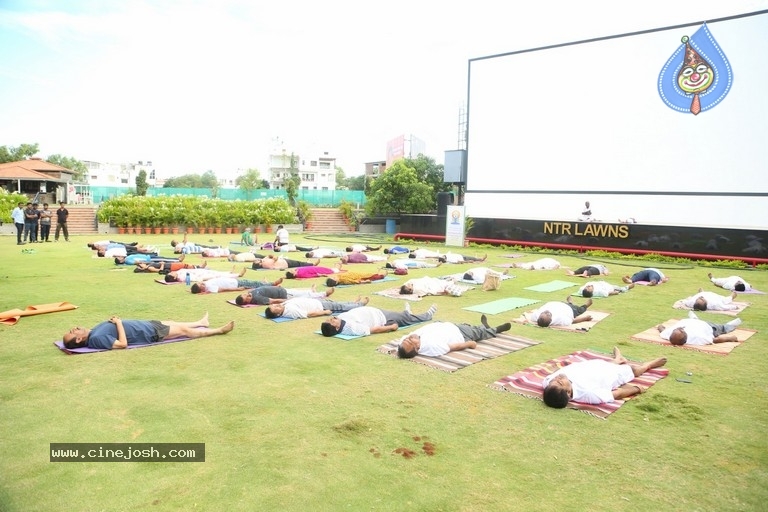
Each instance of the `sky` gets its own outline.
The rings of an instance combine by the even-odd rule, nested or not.
[[[350,0],[65,0],[0,0],[0,147],[38,142],[42,158],[54,154],[107,163],[152,161],[159,177],[254,168],[265,171],[274,140],[280,139],[287,151],[329,153],[349,176],[363,174],[365,162],[385,160],[387,140],[409,133],[426,142],[426,154],[443,164],[444,151],[458,148],[460,110],[466,104],[468,59],[577,40],[698,21],[768,8],[768,0],[728,0],[617,2],[613,0],[578,1],[390,0],[381,3]]]

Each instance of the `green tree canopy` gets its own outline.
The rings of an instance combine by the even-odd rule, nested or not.
[[[55,154],[49,156],[46,161],[69,169],[75,172],[73,179],[74,181],[83,182],[87,174],[87,168],[84,163],[72,157],[62,156],[64,155]]]
[[[138,174],[135,180],[136,186],[136,194],[139,196],[145,196],[148,188],[147,177],[146,170],[142,169]]]
[[[367,214],[372,215],[384,215],[410,213],[427,213],[433,209],[436,201],[432,187],[420,181],[414,168],[407,165],[405,160],[398,160],[385,173],[372,182],[366,206]]]
[[[202,175],[196,174],[188,174],[177,177],[173,177],[166,180],[164,184],[164,188],[209,188],[217,190],[219,186],[217,177],[213,171],[209,170]]]
[[[264,179],[263,181],[258,170],[254,168],[249,168],[246,173],[236,178],[235,185],[246,194],[246,198],[250,199],[250,194],[252,191],[263,187]]]
[[[0,146],[0,163],[3,163],[19,161],[26,159],[38,153],[39,151],[39,145],[36,143],[32,144],[22,144],[18,147],[6,146]]]
[[[413,159],[408,158],[404,159],[406,165],[415,169],[419,181],[428,185],[432,188],[433,209],[437,208],[437,193],[451,191],[454,186],[450,183],[444,183],[444,166],[441,164],[437,164],[433,158],[420,154],[417,158]]]

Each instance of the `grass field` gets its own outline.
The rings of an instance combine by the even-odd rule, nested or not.
[[[612,313],[588,333],[572,333],[513,324],[511,332],[539,340],[542,344],[450,373],[376,353],[376,347],[396,337],[388,333],[347,341],[316,335],[320,319],[275,323],[257,316],[263,308],[240,309],[226,303],[235,293],[192,295],[184,285],[164,286],[153,283],[154,274],[137,274],[108,260],[93,258],[85,237],[73,236],[69,242],[15,246],[15,237],[1,237],[0,311],[59,301],[76,303],[77,310],[21,318],[16,326],[0,325],[0,447],[0,511],[130,511],[379,510],[388,511],[643,510],[732,511],[764,510],[768,501],[768,336],[768,295],[741,295],[738,299],[753,303],[741,315],[743,326],[759,332],[727,356],[633,341],[629,336],[684,313],[671,307],[674,302],[700,289],[726,293],[710,284],[706,275],[742,274],[756,289],[768,292],[768,272],[604,259],[613,283],[645,266],[661,267],[671,281],[658,287],[640,287],[619,296],[595,300],[592,309]],[[669,376],[604,420],[573,410],[551,410],[540,402],[488,388],[497,378],[585,347],[608,353],[615,344],[632,360],[668,357]],[[123,318],[195,320],[207,311],[214,326],[235,319],[235,330],[227,335],[143,349],[70,356],[52,345],[71,326],[92,326],[116,314]],[[49,462],[49,443],[205,443],[206,462]],[[437,302],[437,320],[479,323],[479,315],[461,308],[510,296],[562,301],[571,290],[533,292],[522,288],[554,280],[585,282],[560,271],[509,270],[517,277],[503,282],[499,291],[471,290],[461,297],[429,297],[410,304],[416,313]],[[348,300],[362,293],[382,309],[401,309],[405,302],[372,294],[398,282],[337,288],[333,300]],[[487,265],[538,259],[532,252],[516,260],[504,258],[510,249],[472,246],[458,252],[488,255]],[[466,264],[414,271],[400,278],[451,274],[477,265]],[[170,255],[170,235],[120,235],[160,246],[162,255]],[[313,245],[342,248],[354,239],[329,237],[321,240],[292,240]],[[589,260],[572,255],[554,255],[565,267],[576,268]],[[195,235],[192,240],[225,244],[235,235]],[[273,280],[281,272],[248,270],[246,278]],[[520,315],[524,308],[489,317],[492,326]],[[727,315],[700,313],[704,320],[727,322]],[[217,258],[208,267],[225,270],[233,265]],[[285,282],[284,286],[307,286],[313,281]]]

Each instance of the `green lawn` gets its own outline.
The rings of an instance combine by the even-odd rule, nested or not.
[[[261,309],[239,309],[225,303],[234,293],[192,296],[185,286],[158,286],[150,274],[134,274],[92,254],[84,245],[93,239],[73,235],[72,242],[15,246],[15,237],[0,237],[3,253],[0,311],[65,300],[80,306],[77,310],[23,318],[14,326],[0,325],[0,429],[2,436],[0,511],[128,511],[381,510],[385,511],[622,510],[740,511],[765,509],[768,498],[768,349],[768,295],[741,295],[752,304],[742,315],[743,326],[760,331],[726,357],[629,340],[630,336],[660,322],[685,314],[671,307],[675,300],[695,293],[700,288],[725,293],[710,284],[705,274],[742,274],[757,289],[768,292],[768,273],[606,259],[612,283],[646,265],[664,268],[671,282],[657,287],[638,287],[624,295],[596,300],[593,309],[612,313],[587,334],[513,325],[512,332],[544,342],[539,345],[450,374],[376,353],[375,348],[396,336],[383,334],[346,342],[315,335],[320,319],[277,324],[257,316]],[[633,360],[667,356],[670,375],[604,420],[573,410],[551,410],[540,402],[488,388],[497,378],[584,347],[607,352],[616,344]],[[228,335],[143,349],[68,356],[52,346],[70,326],[92,326],[116,314],[124,318],[195,320],[207,310],[214,325],[235,319],[237,328]],[[206,444],[206,462],[49,463],[51,442],[134,443],[201,442]],[[512,296],[559,300],[575,289],[546,293],[522,289],[554,279],[585,282],[558,271],[509,270],[515,276],[495,292],[471,291],[459,298],[436,297],[411,304],[418,313],[435,301],[438,320],[478,323],[479,315],[460,308]],[[387,309],[402,309],[404,302],[371,294],[396,282],[337,289],[333,299],[346,300],[361,294],[371,296],[371,305]],[[489,255],[487,264],[508,263],[509,248],[470,247],[458,252]],[[161,246],[163,255],[170,255],[170,235],[121,235]],[[411,272],[408,277],[449,274],[478,265],[465,264]],[[192,241],[226,243],[237,235],[195,235]],[[563,265],[575,268],[587,262],[585,258],[555,255]],[[247,278],[274,280],[280,272],[248,270]],[[344,247],[352,238],[331,238],[307,244]],[[489,317],[492,325],[512,319],[523,309]],[[725,315],[701,313],[703,320],[728,321]],[[232,268],[225,260],[212,260],[210,268]],[[308,282],[284,282],[285,286],[308,286]],[[529,252],[520,262],[541,257]]]

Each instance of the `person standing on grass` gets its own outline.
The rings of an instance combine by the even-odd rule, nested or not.
[[[35,243],[37,239],[36,237],[37,221],[37,215],[35,206],[30,202],[28,202],[24,211],[25,220],[24,233],[24,242],[28,241],[31,243]]]
[[[69,213],[65,205],[64,201],[61,200],[59,210],[58,208],[56,212],[57,218],[57,225],[55,233],[55,237],[54,241],[58,241],[61,232],[63,231],[65,241],[69,242],[69,238],[68,227],[67,222]]]
[[[613,359],[609,361],[599,359],[573,363],[562,368],[546,377],[543,382],[543,400],[546,405],[553,408],[565,408],[570,400],[591,404],[610,403],[642,392],[642,388],[627,383],[651,369],[666,365],[667,359],[662,357],[651,361],[640,364],[630,362],[620,354],[618,347],[613,348]]]
[[[96,349],[124,349],[129,346],[144,345],[155,343],[168,339],[181,337],[192,338],[199,338],[225,334],[233,330],[234,326],[234,320],[218,328],[209,328],[208,312],[201,319],[195,322],[180,322],[169,320],[160,321],[154,320],[123,320],[117,316],[112,316],[109,321],[98,324],[91,329],[80,327],[75,327],[66,332],[62,339],[65,347],[69,349],[86,347]]]
[[[49,238],[51,225],[52,212],[48,209],[49,205],[47,203],[43,203],[43,207],[40,211],[40,242],[50,242]]]
[[[23,209],[24,203],[20,202],[17,207],[12,210],[11,216],[14,222],[17,232],[17,245],[24,245],[24,242],[22,240],[22,236],[24,232],[25,222],[24,207]]]

